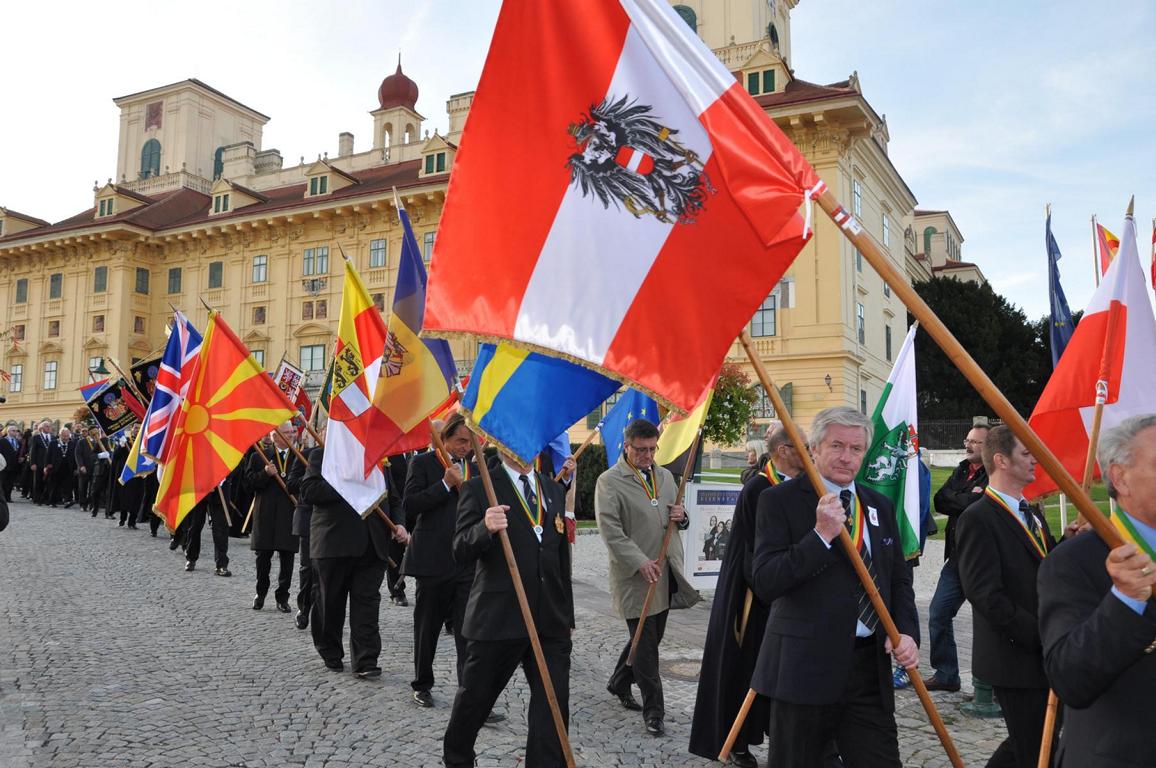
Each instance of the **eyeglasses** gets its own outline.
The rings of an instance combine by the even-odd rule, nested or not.
[[[971,445],[980,446],[984,445],[984,441],[965,440],[965,438],[964,443],[966,445]]]
[[[636,446],[627,444],[627,448],[633,451],[640,454],[654,454],[657,450],[657,446],[643,447]]]

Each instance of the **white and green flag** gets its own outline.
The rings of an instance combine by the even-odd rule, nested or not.
[[[909,331],[873,415],[874,437],[859,474],[858,481],[888,497],[894,503],[903,551],[907,559],[920,556],[920,515],[918,431],[914,340],[918,325],[913,325]]]

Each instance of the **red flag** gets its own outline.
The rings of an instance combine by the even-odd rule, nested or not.
[[[1029,425],[1060,460],[1073,477],[1082,477],[1088,449],[1090,432],[1098,391],[1105,401],[1101,430],[1111,428],[1128,417],[1156,411],[1156,355],[1156,323],[1147,294],[1145,277],[1139,259],[1134,220],[1128,216],[1121,240],[1122,246],[1087,308],[1029,420]],[[1025,495],[1030,499],[1057,490],[1056,483],[1039,469],[1036,481],[1025,489]]]
[[[1104,227],[1097,223],[1096,230],[1098,244],[1100,275],[1106,275],[1109,267],[1119,250],[1120,246],[1120,240],[1112,233]]]
[[[801,154],[665,0],[599,0],[595,2],[506,2],[502,9],[454,167],[430,272],[424,328],[429,335],[482,337],[572,358],[649,392],[686,412],[694,408],[739,332],[768,295],[805,241],[799,205],[825,188]],[[518,189],[523,204],[513,216],[501,189]],[[538,94],[532,101],[511,97],[526,92]]]

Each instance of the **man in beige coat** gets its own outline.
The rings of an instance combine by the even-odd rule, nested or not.
[[[629,636],[606,688],[629,710],[642,710],[647,732],[656,736],[664,734],[664,706],[658,649],[663,636],[669,608],[688,608],[701,598],[683,576],[683,542],[677,531],[671,539],[664,568],[659,567],[657,560],[668,521],[683,530],[689,525],[683,505],[675,503],[677,485],[671,472],[653,463],[659,432],[652,423],[641,418],[628,425],[624,433],[624,454],[597,479],[595,509],[599,529],[608,549],[610,591],[615,613],[626,620]],[[626,664],[631,643],[650,584],[657,582],[632,668]],[[632,683],[637,684],[644,700],[641,708],[630,692]]]

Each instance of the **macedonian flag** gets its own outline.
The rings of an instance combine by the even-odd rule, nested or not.
[[[161,476],[155,509],[163,518],[169,531],[174,531],[191,509],[218,485],[239,464],[248,448],[269,431],[294,416],[295,412],[282,393],[252,356],[247,348],[216,312],[212,310],[189,390],[175,421],[175,437]]]

